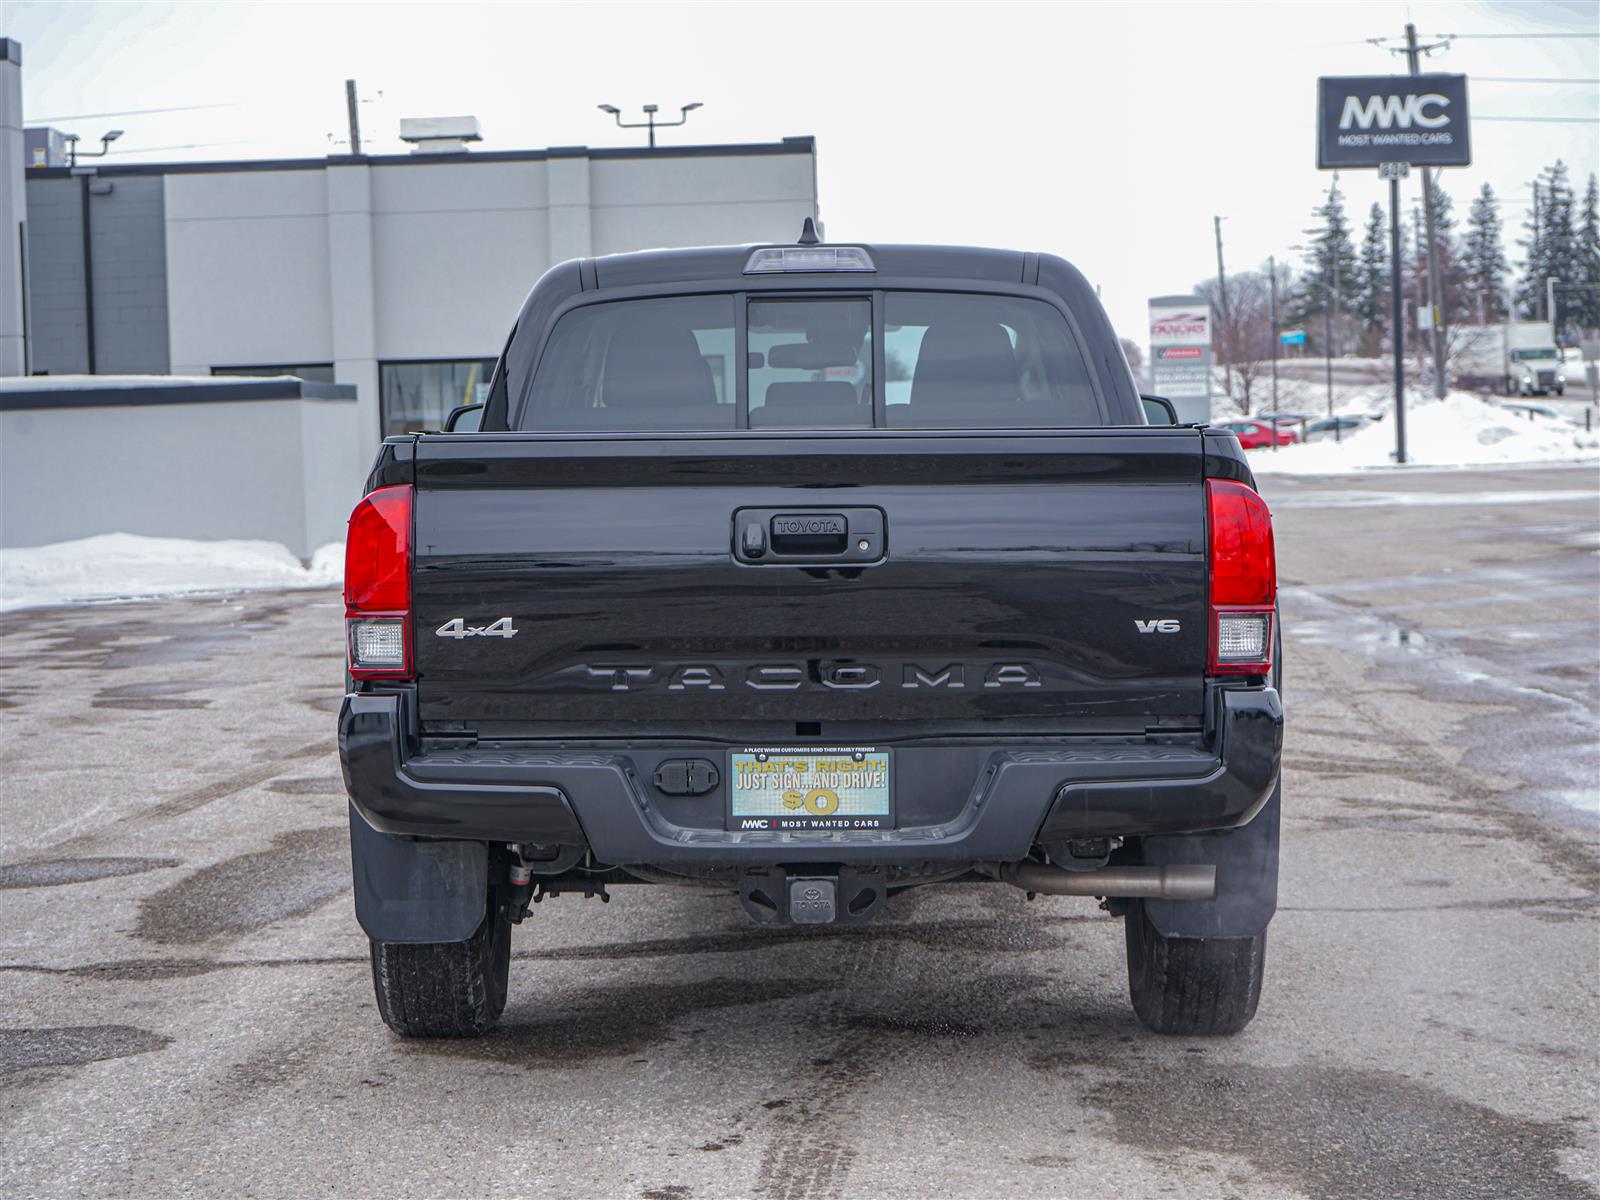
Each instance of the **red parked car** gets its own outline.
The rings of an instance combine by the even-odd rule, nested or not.
[[[1289,428],[1254,419],[1247,419],[1223,423],[1220,428],[1233,433],[1238,437],[1242,448],[1247,450],[1269,447],[1275,439],[1278,445],[1288,445],[1299,441],[1298,434]]]

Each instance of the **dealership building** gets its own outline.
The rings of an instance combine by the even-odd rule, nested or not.
[[[411,154],[200,163],[107,165],[107,159],[67,166],[50,131],[21,129],[20,50],[9,41],[3,106],[5,185],[24,192],[4,205],[20,236],[0,257],[9,296],[21,298],[20,330],[0,329],[17,349],[0,374],[293,374],[312,382],[354,385],[362,428],[378,435],[436,426],[449,408],[479,396],[525,294],[546,269],[562,260],[656,247],[793,240],[806,217],[818,216],[815,147],[810,136],[756,144],[620,148],[476,149],[476,121],[418,122]]]

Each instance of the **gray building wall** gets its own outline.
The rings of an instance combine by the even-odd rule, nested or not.
[[[21,74],[21,47],[11,39],[0,35],[0,375],[15,375],[26,371],[26,299],[24,291],[26,205],[23,172],[25,137],[23,126]]]
[[[162,374],[170,369],[163,188],[161,178],[126,177],[92,182],[90,204],[92,239],[96,372],[103,374]]]
[[[88,372],[84,284],[81,185],[77,179],[34,179],[27,180],[28,232],[28,285],[31,370],[35,373],[64,374]]]
[[[163,187],[160,177],[88,178],[30,178],[27,187],[30,220],[28,224],[31,363],[33,373],[162,374],[170,366]],[[94,361],[91,368],[85,281],[83,221],[85,189],[88,193],[93,287]]]

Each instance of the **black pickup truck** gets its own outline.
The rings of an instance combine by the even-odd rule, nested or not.
[[[819,244],[809,223],[799,243],[632,253],[562,264],[542,277],[522,307],[481,410],[453,414],[455,429],[387,438],[349,525],[346,586],[349,684],[338,723],[349,800],[356,901],[383,1019],[404,1036],[470,1036],[487,1030],[505,1006],[512,929],[538,900],[641,883],[719,887],[757,921],[779,924],[864,923],[908,887],[957,882],[1094,898],[1123,919],[1132,1005],[1150,1029],[1179,1034],[1235,1033],[1255,1014],[1277,884],[1282,713],[1277,684],[1276,576],[1270,516],[1233,435],[1174,423],[1165,401],[1140,396],[1098,298],[1073,266],[1052,255],[954,247]]]

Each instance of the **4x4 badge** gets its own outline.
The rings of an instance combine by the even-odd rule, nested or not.
[[[448,638],[459,639],[476,636],[512,638],[519,632],[513,623],[513,617],[506,616],[498,619],[491,624],[480,627],[468,626],[462,618],[454,618],[439,627],[436,631],[436,636]]]

